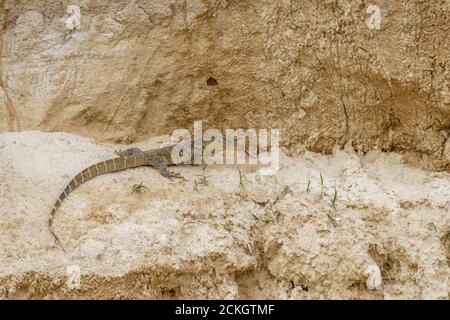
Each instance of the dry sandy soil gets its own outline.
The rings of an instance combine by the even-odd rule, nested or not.
[[[50,209],[67,182],[83,168],[112,156],[122,145],[100,145],[89,139],[65,133],[22,132],[0,134],[0,296],[4,298],[230,298],[327,299],[348,298],[392,299],[399,298],[428,299],[449,299],[450,174],[443,172],[428,172],[405,164],[402,154],[372,151],[364,155],[355,153],[351,147],[343,150],[335,148],[332,155],[321,155],[306,151],[298,158],[282,157],[282,169],[274,176],[262,175],[256,166],[240,166],[244,176],[240,182],[238,167],[217,165],[206,168],[208,184],[194,188],[194,182],[203,171],[199,166],[180,166],[173,169],[187,180],[167,180],[153,168],[143,167],[98,177],[80,186],[64,202],[55,220],[55,229],[67,251],[65,255],[55,244],[47,226]],[[67,283],[67,267],[79,266],[81,275],[80,288],[71,288]],[[155,147],[165,141],[163,137],[149,140],[137,145],[143,148]],[[142,182],[149,187],[148,193],[133,193],[130,186]],[[332,201],[335,189],[338,193],[334,209]]]
[[[450,0],[77,0],[0,0],[0,298],[227,298],[334,299],[449,298],[450,192]],[[159,146],[175,128],[191,129],[194,120],[202,120],[205,128],[281,129],[282,169],[274,176],[263,175],[257,166],[241,166],[242,180],[236,166],[208,166],[208,185],[193,186],[203,169],[186,165],[175,168],[187,181],[163,179],[153,168],[141,168],[99,177],[82,185],[65,200],[56,217],[55,229],[67,250],[66,255],[55,245],[47,225],[50,209],[67,182],[83,168],[133,144],[145,147]],[[80,28],[68,29],[68,5],[77,5],[80,11]],[[80,288],[74,288],[66,282],[78,267],[81,275]],[[367,26],[375,13],[368,8],[378,7],[379,29]],[[131,192],[131,185],[142,182],[150,189],[143,194]]]

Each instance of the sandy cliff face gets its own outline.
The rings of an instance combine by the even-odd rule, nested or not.
[[[0,298],[276,298],[280,299],[383,298],[448,299],[450,246],[450,69],[450,1],[394,0],[257,1],[245,0],[0,0],[0,225]],[[48,229],[49,214],[55,200],[68,181],[84,167],[112,156],[125,143],[136,142],[144,148],[160,146],[160,136],[178,128],[192,128],[193,120],[203,120],[204,128],[280,128],[284,145],[280,171],[271,177],[263,175],[254,167],[242,167],[245,176],[240,179],[236,166],[210,166],[208,184],[193,187],[202,169],[183,165],[175,169],[187,180],[166,180],[153,169],[144,167],[102,176],[82,185],[66,199],[56,218],[55,229],[69,253],[65,254],[55,245]],[[68,267],[78,267],[82,278],[79,289],[68,286]],[[142,182],[150,189],[141,195],[130,191],[131,185]]]
[[[353,1],[345,0],[323,1],[140,1],[49,1],[21,1],[3,0],[0,7],[1,44],[0,75],[0,131],[13,131],[31,129],[72,132],[104,141],[129,142],[151,136],[170,133],[174,128],[191,128],[193,120],[204,120],[209,127],[282,128],[283,144],[295,155],[302,143],[311,151],[330,152],[333,145],[351,143],[354,148],[364,151],[373,149],[409,151],[411,159],[433,169],[450,170],[450,94],[449,1]],[[66,26],[68,5],[78,5],[81,11],[80,28],[70,31]],[[369,29],[367,24],[376,13],[366,11],[371,3],[380,9],[381,29]]]
[[[184,176],[186,180],[164,178],[155,169],[143,167],[98,177],[81,185],[66,199],[55,218],[54,229],[66,249],[67,255],[56,245],[48,229],[48,218],[55,199],[71,178],[88,165],[110,157],[118,146],[97,145],[91,140],[64,133],[23,132],[0,134],[0,251],[0,298],[190,298],[329,299],[372,298],[448,299],[450,243],[450,174],[446,172],[431,173],[405,165],[403,156],[395,152],[390,154],[373,151],[362,157],[351,151],[336,150],[331,157],[307,152],[300,158],[281,157],[282,168],[275,176],[263,176],[255,167],[239,166],[244,175],[241,180],[236,166],[215,165],[207,168],[207,185],[193,186],[203,171],[200,167],[182,166],[172,169]],[[80,273],[79,287],[70,287],[70,268],[76,266]],[[146,193],[133,193],[130,186],[142,182],[150,189]],[[153,140],[139,146],[143,148],[156,147],[160,141]],[[336,189],[337,199],[332,202]]]

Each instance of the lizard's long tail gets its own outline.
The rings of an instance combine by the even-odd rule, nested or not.
[[[68,184],[62,193],[61,193],[52,210],[49,219],[49,227],[52,234],[58,244],[62,249],[65,252],[60,240],[56,235],[52,228],[53,221],[57,211],[66,197],[81,184],[97,176],[115,172],[130,168],[141,166],[146,164],[146,160],[144,155],[135,155],[131,156],[121,157],[111,159],[97,163],[85,169],[74,177]]]

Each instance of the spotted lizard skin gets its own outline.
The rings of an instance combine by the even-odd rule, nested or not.
[[[162,148],[154,149],[146,151],[142,151],[137,148],[131,148],[119,153],[119,157],[106,160],[95,164],[88,167],[75,176],[67,185],[61,193],[56,201],[50,214],[49,223],[50,232],[63,251],[65,251],[58,237],[55,233],[52,227],[55,216],[58,209],[62,204],[65,198],[81,184],[95,177],[105,174],[113,173],[127,169],[143,166],[150,166],[159,169],[162,176],[169,178],[175,177],[179,178],[179,175],[171,172],[167,169],[167,166],[174,165],[171,154],[174,146],[170,146]]]

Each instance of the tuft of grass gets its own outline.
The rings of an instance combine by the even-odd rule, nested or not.
[[[243,180],[243,179],[245,175],[244,172],[243,174],[239,167],[237,167],[239,175],[239,184],[241,189],[245,189],[244,187]]]
[[[279,197],[278,196],[273,200],[268,202],[265,209],[266,212],[276,212],[273,210],[273,206],[279,201]]]
[[[224,225],[224,229],[228,232],[231,233],[232,229],[230,225]]]
[[[275,213],[276,213],[276,220],[278,223],[281,217],[282,217],[282,213],[281,212],[277,210]]]
[[[150,190],[148,189],[142,182],[138,184],[134,184],[131,188],[132,192],[138,193],[142,193]]]
[[[277,196],[273,199],[263,203],[257,203],[261,205],[265,203],[264,212],[259,217],[252,213],[251,214],[255,221],[265,223],[281,222],[280,221],[284,216],[282,212],[274,208],[274,205],[280,201],[280,198],[281,197]]]
[[[445,242],[449,240],[450,239],[450,230],[448,230],[443,234],[443,237],[442,235],[440,239],[445,245]],[[447,247],[448,250],[450,250],[450,241],[449,241]]]
[[[211,176],[207,176],[206,173],[207,168],[207,164],[203,164],[202,169],[202,175],[196,175],[201,177],[197,180],[194,180],[194,190],[198,191],[198,187],[199,185],[203,185],[207,186],[208,184],[208,180],[206,179],[210,177]]]
[[[309,193],[310,191],[311,184],[311,180],[308,180],[307,189],[306,187],[306,192]]]
[[[196,180],[194,180],[193,185],[193,189],[196,191],[198,191],[198,186],[202,184],[198,181]]]
[[[265,207],[265,216],[269,218],[264,219],[263,222],[267,223],[275,221],[278,222],[283,216],[283,215],[280,210],[275,210],[273,206],[277,204],[280,200],[280,196],[276,196],[274,200],[269,200]]]
[[[321,171],[320,174],[320,178],[321,188],[320,197],[324,196],[323,195],[324,181],[323,176]]]
[[[432,231],[438,232],[436,231],[438,231],[434,223],[432,222],[427,225],[429,230]]]
[[[332,199],[331,197],[331,202],[334,210],[336,210],[337,193],[337,190],[335,186],[334,188],[334,193]]]

